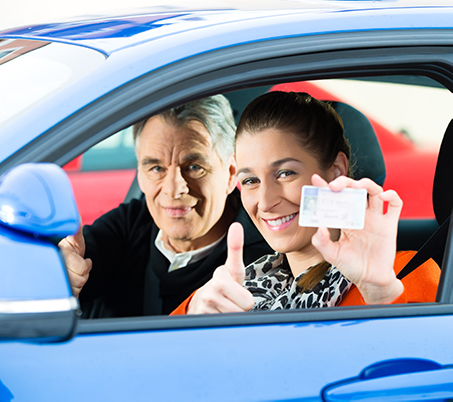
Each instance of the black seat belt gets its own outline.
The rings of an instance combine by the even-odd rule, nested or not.
[[[450,217],[448,217],[442,224],[434,233],[423,245],[418,251],[399,273],[398,272],[397,278],[401,280],[402,279],[430,258],[432,258],[438,262],[442,258],[445,248],[448,232]],[[440,258],[439,260],[436,258]]]
[[[402,279],[430,258],[433,258],[440,267],[445,249],[448,233],[450,218],[452,212],[453,198],[453,188],[451,185],[451,173],[453,170],[453,161],[451,154],[453,147],[453,118],[449,124],[446,130],[440,147],[433,187],[433,206],[436,218],[438,222],[443,222],[433,235],[428,239],[414,256],[400,272],[397,276],[398,279]]]

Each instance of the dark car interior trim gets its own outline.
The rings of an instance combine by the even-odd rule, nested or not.
[[[453,313],[453,305],[446,305],[434,304],[423,304],[384,306],[337,307],[328,309],[298,310],[290,310],[267,312],[216,314],[209,315],[140,317],[87,320],[80,320],[78,328],[78,334],[89,334],[107,332],[121,332],[178,329],[199,328],[211,328],[215,327],[278,324],[285,324],[307,322],[344,321],[362,319],[384,319],[402,317],[448,315]]]
[[[0,313],[0,342],[9,341],[27,340],[29,342],[60,342],[69,340],[76,334],[79,321],[75,310],[69,311],[35,313],[5,314]]]

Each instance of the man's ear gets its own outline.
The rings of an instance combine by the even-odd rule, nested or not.
[[[237,165],[236,160],[234,154],[229,158],[228,165],[228,170],[229,174],[228,183],[228,194],[232,193],[237,184]]]
[[[145,194],[144,189],[143,185],[142,180],[142,176],[140,170],[140,168],[137,168],[137,180],[139,187],[143,194],[144,192]]]
[[[348,174],[349,162],[344,152],[340,151],[337,155],[332,167],[334,175],[334,179],[340,176],[347,176]]]

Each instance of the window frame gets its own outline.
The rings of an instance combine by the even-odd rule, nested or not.
[[[63,165],[98,142],[148,116],[193,99],[252,86],[271,85],[283,80],[287,82],[317,79],[361,77],[384,75],[424,75],[437,81],[452,92],[453,86],[453,30],[445,29],[429,30],[371,31],[294,37],[253,43],[227,48],[195,56],[161,68],[124,85],[102,97],[49,130],[5,161],[0,167],[0,173],[19,163],[45,161],[54,162]],[[453,276],[452,236],[450,227],[447,250],[443,265],[437,303],[409,305],[341,307],[319,310],[265,312],[201,316],[151,317],[137,317],[79,321],[79,334],[107,332],[114,332],[268,324],[329,321],[453,314]]]

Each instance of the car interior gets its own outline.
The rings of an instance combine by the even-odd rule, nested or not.
[[[448,231],[448,222],[453,202],[453,191],[448,184],[453,161],[448,157],[453,150],[453,123],[450,123],[444,137],[435,175],[433,194],[433,206],[436,218],[419,219],[401,219],[399,226],[397,245],[398,250],[421,250],[402,273],[401,277],[406,275],[429,258],[433,258],[441,267]],[[386,170],[385,158],[373,125],[367,116],[355,107],[345,102],[340,101],[335,97],[322,99],[330,102],[342,118],[345,129],[345,135],[351,144],[355,178],[369,177],[381,185],[385,184]],[[272,90],[300,90],[297,84],[289,83],[248,88],[225,93],[232,106],[237,123],[242,112],[248,103],[253,99],[263,93]],[[372,77],[367,80],[375,82],[384,81],[396,82],[400,85],[405,85],[409,81],[411,85],[428,86],[440,86],[433,80],[428,80],[424,77],[401,77],[391,76],[387,80],[383,77]],[[139,188],[135,177],[125,197],[124,202],[143,196]],[[133,153],[133,145],[129,144],[129,148],[123,146],[122,152]],[[128,164],[123,164],[119,168],[132,167],[130,154]],[[130,127],[126,129],[130,135]],[[438,294],[438,302],[442,295]],[[123,130],[121,135],[125,135]]]
[[[356,108],[346,103],[326,98],[322,100],[329,101],[342,118],[344,125],[345,135],[350,143],[353,157],[351,163],[354,167],[354,177],[358,179],[365,177],[371,178],[380,185],[384,185],[386,177],[386,167],[382,150],[372,124],[364,114]],[[418,250],[437,229],[439,225],[436,212],[436,219],[401,219],[397,244],[397,250]],[[223,94],[230,100],[237,124],[242,112],[249,102],[261,94],[273,90],[279,90],[283,87],[289,89],[299,90],[298,86],[291,83],[272,86],[263,86],[230,92]],[[142,194],[135,178],[124,199],[124,203],[133,198],[139,198]],[[435,211],[437,207],[433,204]],[[377,79],[373,76],[372,80]]]

